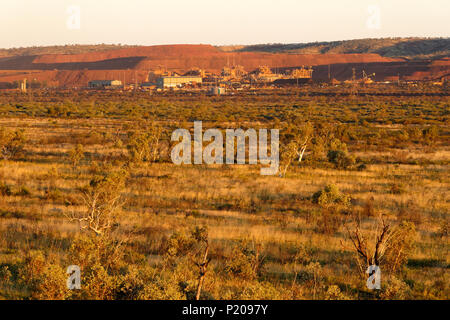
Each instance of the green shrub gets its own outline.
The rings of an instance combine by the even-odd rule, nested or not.
[[[69,157],[72,167],[74,167],[74,168],[79,164],[80,160],[82,160],[84,156],[84,150],[82,145],[81,144],[77,144],[73,149],[69,151]]]
[[[361,163],[363,164],[358,165],[357,170],[359,171],[363,171],[367,170],[367,165],[365,163]]]
[[[390,193],[400,195],[398,194],[402,194],[406,193],[406,188],[403,184],[397,183],[393,183],[395,184],[392,184],[390,189]]]
[[[288,294],[285,290],[276,287],[272,284],[267,282],[254,282],[242,287],[243,289],[236,298],[240,300],[280,300],[285,299]]]
[[[340,288],[336,285],[332,285],[328,287],[328,289],[325,294],[325,300],[349,300],[350,298],[341,292]]]
[[[400,271],[402,267],[406,264],[409,256],[414,248],[416,236],[417,235],[415,225],[410,222],[403,222],[394,229],[388,243],[388,248],[385,254],[383,263],[385,268],[393,272]]]
[[[129,156],[130,161],[136,164],[144,162],[154,162],[160,159],[160,140],[161,140],[163,131],[161,127],[157,126],[153,126],[145,132],[139,132],[137,131],[129,132],[129,141],[127,145]]]
[[[3,196],[10,196],[12,195],[12,191],[10,186],[6,185],[5,183],[1,183],[0,186],[0,194]]]
[[[347,207],[350,203],[351,197],[339,191],[338,187],[332,184],[325,186],[325,188],[313,194],[312,199],[313,203],[319,204],[319,205],[324,207],[328,207],[335,204],[339,204]]]
[[[58,300],[66,299],[67,291],[66,281],[67,277],[64,269],[57,264],[49,262],[48,258],[40,251],[29,251],[25,259],[23,266],[20,271],[19,276],[22,282],[29,290],[33,299]]]
[[[117,276],[111,275],[108,271],[103,265],[97,263],[83,270],[82,271],[82,294],[86,296],[87,299],[94,300],[113,300],[115,296],[115,293],[119,284],[119,279]]]
[[[23,130],[10,131],[0,127],[0,155],[5,159],[15,158],[23,153],[27,140]]]
[[[18,196],[27,196],[31,195],[31,191],[25,186],[21,186],[16,194]]]
[[[44,198],[47,200],[55,201],[61,200],[65,197],[64,196],[61,190],[57,188],[46,188],[44,192]]]
[[[39,300],[61,300],[65,299],[68,293],[67,290],[67,286],[66,282],[67,276],[64,269],[60,266],[55,264],[47,264],[44,269],[37,282],[34,284],[32,297]]]
[[[5,265],[0,268],[0,284],[9,285],[10,283],[11,277],[12,279],[12,274],[7,265]]]
[[[423,135],[424,141],[426,144],[431,145],[435,144],[436,141],[439,135],[439,130],[436,126],[432,126],[427,128],[422,131]]]
[[[355,158],[351,156],[348,155],[347,152],[340,150],[330,150],[327,155],[328,161],[334,164],[337,169],[347,169],[351,166],[355,164]]]
[[[175,277],[164,277],[160,275],[156,275],[151,281],[147,281],[140,292],[139,290],[138,299],[149,300],[181,300],[186,299],[185,294],[182,290],[181,285],[172,279]]]
[[[380,294],[381,299],[386,300],[403,300],[408,299],[408,298],[410,294],[410,289],[408,285],[403,281],[393,276],[391,276],[385,282],[385,286],[383,286],[381,296]]]
[[[239,277],[243,279],[250,280],[256,279],[259,273],[262,269],[264,264],[264,257],[262,257],[260,252],[261,248],[258,246],[250,246],[245,240],[236,245],[233,249],[230,256],[228,257],[225,268],[225,272],[231,275]]]

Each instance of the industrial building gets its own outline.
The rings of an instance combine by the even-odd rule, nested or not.
[[[88,86],[90,88],[108,89],[109,88],[117,88],[122,86],[122,81],[118,80],[92,80],[94,81],[89,81]]]
[[[312,78],[313,70],[311,66],[307,68],[306,69],[303,65],[301,69],[295,69],[291,70],[290,77],[290,78],[295,79],[310,79]]]
[[[253,74],[254,80],[258,82],[272,82],[280,78],[282,76],[280,75],[272,72],[272,70],[267,66],[261,66],[257,68],[257,69]]]
[[[201,84],[202,82],[202,78],[197,76],[164,76],[166,77],[161,77],[157,79],[157,87],[162,89],[167,88],[171,88],[180,87],[184,85],[191,84]]]
[[[19,90],[24,93],[27,91],[27,79],[25,79],[19,83]]]
[[[220,87],[216,86],[215,87],[211,87],[209,91],[209,95],[222,95],[226,93],[226,89],[224,87]]]
[[[313,82],[312,81],[310,78],[302,77],[304,78],[283,78],[273,81],[273,84],[279,86],[298,86],[303,85],[309,83]]]
[[[156,85],[152,82],[145,82],[140,85],[141,89],[146,91],[154,89],[156,89]]]
[[[204,78],[206,77],[208,73],[207,74],[206,70],[198,68],[192,68],[182,76],[191,76]]]
[[[231,67],[224,67],[222,70],[221,75],[223,79],[223,80],[227,81],[234,80],[239,80],[246,76],[247,74],[243,66],[237,65],[235,65]]]

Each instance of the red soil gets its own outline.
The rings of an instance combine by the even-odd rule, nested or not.
[[[335,79],[343,80],[351,78],[352,67],[357,68],[359,73],[364,69],[369,73],[377,72],[377,80],[382,80],[400,74],[404,77],[423,79],[428,78],[435,78],[448,74],[450,67],[450,59],[444,59],[439,61],[418,63],[408,62],[402,59],[387,58],[374,54],[279,54],[252,52],[224,52],[210,45],[167,45],[159,46],[138,47],[72,55],[59,54],[55,55],[23,56],[0,58],[0,82],[19,80],[25,78],[66,86],[85,86],[88,81],[96,79],[117,79],[128,82],[134,82],[135,73],[139,81],[145,81],[148,71],[158,66],[163,66],[170,70],[183,72],[193,67],[197,67],[218,73],[227,64],[241,64],[248,72],[263,64],[274,68],[298,67],[304,65],[315,66],[314,79],[326,79],[328,75],[328,65],[331,65],[332,75]]]

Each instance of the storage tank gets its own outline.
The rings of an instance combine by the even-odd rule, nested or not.
[[[210,94],[213,95],[221,95],[225,94],[226,91],[224,87],[212,87],[210,90]]]

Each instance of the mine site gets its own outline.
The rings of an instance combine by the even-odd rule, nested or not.
[[[117,48],[106,49],[101,46],[81,46],[54,48],[38,48],[34,50],[0,51],[0,89],[36,88],[81,90],[88,89],[142,90],[153,92],[182,90],[221,94],[261,88],[297,87],[307,84],[335,85],[408,84],[426,83],[442,87],[449,74],[450,61],[445,52],[449,45],[447,39],[399,39],[395,40],[358,40],[332,43],[277,46],[278,45],[256,46],[219,47],[210,45],[171,45]],[[404,56],[421,50],[425,46],[433,46],[432,56],[420,55]],[[409,48],[403,52],[399,52],[397,57],[393,56],[403,46]],[[362,47],[366,47],[367,53],[355,53]],[[75,51],[81,53],[55,53],[64,50],[68,52]],[[24,81],[29,84],[20,87]]]
[[[154,4],[163,11],[146,21],[142,14],[114,2],[107,9],[81,1],[83,5],[57,9],[69,16],[68,25],[48,14],[48,21],[26,30],[8,17],[8,26],[15,26],[18,36],[0,39],[0,300],[68,300],[79,303],[83,300],[170,300],[175,304],[151,304],[176,319],[247,317],[275,318],[299,303],[320,300],[326,311],[330,299],[354,303],[405,300],[448,300],[450,296],[449,261],[450,170],[450,37],[442,32],[444,10],[419,12],[429,24],[418,25],[408,21],[411,31],[406,37],[389,18],[394,10],[369,6],[369,22],[350,15],[333,29],[310,28],[300,20],[284,19],[274,3],[241,9],[256,27],[245,29],[240,11],[223,13],[201,5],[202,19],[192,19],[194,4],[178,3],[180,10]],[[311,12],[336,20],[334,13],[310,3]],[[30,8],[22,17],[11,3],[11,15],[36,21]],[[403,9],[412,16],[419,14],[413,6]],[[377,23],[377,14],[384,14],[386,24]],[[110,22],[122,10],[120,23]],[[270,34],[283,39],[278,43],[271,41]],[[304,28],[292,31],[295,22]],[[54,26],[63,24],[63,28],[50,32]],[[163,29],[154,27],[169,20]],[[41,7],[29,5],[39,13]]]

